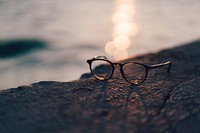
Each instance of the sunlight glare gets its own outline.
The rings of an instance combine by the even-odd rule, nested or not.
[[[131,37],[131,36],[135,36],[138,32],[137,25],[134,23],[119,23],[115,25],[113,32],[113,36],[117,36],[117,35],[121,34]]]
[[[116,48],[115,47],[112,41],[111,41],[107,43],[105,47],[105,50],[108,55],[113,56],[113,52],[114,53]]]
[[[136,23],[134,21],[135,10],[133,2],[135,1],[133,0],[116,0],[115,12],[114,13],[112,17],[112,21],[114,25],[113,30],[112,36],[112,40],[106,44],[105,49],[106,53],[114,57],[115,60],[120,60],[128,58],[128,49],[131,45],[131,37],[136,36],[138,32],[138,28]]]
[[[116,3],[119,4],[128,3],[132,3],[134,1],[132,0],[116,0]]]
[[[117,49],[122,50],[126,50],[130,47],[131,43],[130,39],[126,36],[124,35],[119,35],[115,37],[114,40],[114,45]]]
[[[119,12],[119,11],[115,13],[114,14],[112,18],[112,22],[115,24],[117,24],[119,22],[132,22],[133,21],[131,16],[128,14],[123,12]]]
[[[133,16],[135,13],[135,9],[134,11],[133,5],[131,5],[126,3],[124,4],[120,4],[117,8],[116,6],[116,10],[117,10],[123,13],[128,14]]]

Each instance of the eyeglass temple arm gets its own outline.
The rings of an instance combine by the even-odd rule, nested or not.
[[[105,56],[101,55],[102,56],[95,56],[94,59],[109,59]]]
[[[153,65],[150,65],[150,67],[151,69],[161,67],[168,65],[168,69],[167,72],[170,73],[171,69],[171,61],[167,61],[167,62]]]

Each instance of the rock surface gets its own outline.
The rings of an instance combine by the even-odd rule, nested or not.
[[[45,132],[52,133],[78,133],[82,132],[87,133],[142,133],[160,132],[169,133],[200,133],[200,40],[183,46],[161,51],[155,54],[148,54],[134,58],[128,59],[147,64],[154,64],[170,60],[172,63],[171,75],[167,74],[166,68],[152,69],[144,83],[137,85],[131,85],[124,81],[119,71],[116,71],[111,79],[107,81],[99,81],[90,76],[90,74],[86,74],[82,76],[87,78],[71,82],[61,82],[45,81],[26,86],[22,86],[6,90],[0,92],[0,133],[34,133],[36,132],[41,133]]]

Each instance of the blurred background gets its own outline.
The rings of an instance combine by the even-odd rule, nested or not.
[[[21,85],[25,85],[41,81],[70,81],[78,79],[82,73],[89,72],[86,60],[96,55],[107,55],[106,50],[106,44],[113,40],[113,30],[116,24],[113,20],[113,16],[118,10],[119,2],[128,2],[131,6],[131,11],[135,12],[128,15],[133,18],[129,21],[135,25],[132,29],[135,35],[128,37],[130,44],[126,47],[127,57],[130,57],[149,52],[155,52],[159,50],[185,44],[200,38],[200,21],[199,17],[200,9],[200,0],[169,0],[165,1],[157,0],[98,0],[75,0],[71,1],[67,0],[47,0],[43,1],[39,0],[0,0],[0,90],[5,89]],[[112,60],[117,58],[110,56]]]

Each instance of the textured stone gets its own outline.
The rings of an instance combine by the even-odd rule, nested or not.
[[[95,79],[89,74],[84,74],[81,79],[73,82],[61,82],[45,81],[34,84],[6,90],[0,92],[0,133],[10,133],[14,132],[25,133],[45,132],[54,133],[81,133],[79,132],[93,133],[97,132],[102,133],[132,133],[141,132],[148,133],[152,132],[177,133],[185,133],[189,132],[196,133],[200,133],[200,40],[183,46],[161,51],[154,54],[148,54],[133,58],[127,59],[148,64],[154,64],[170,60],[172,63],[171,75],[167,74],[167,68],[161,68],[152,70],[144,83],[137,85],[131,85],[124,81],[118,70],[114,73],[113,78],[107,81],[99,81]]]

